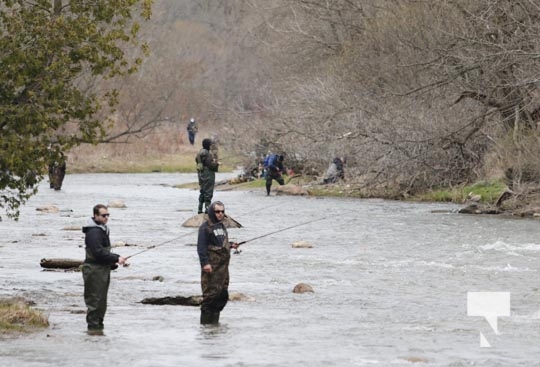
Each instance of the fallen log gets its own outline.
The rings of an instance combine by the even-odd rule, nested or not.
[[[163,305],[172,305],[195,306],[200,306],[202,302],[202,295],[194,295],[192,296],[185,297],[183,296],[167,297],[147,298],[144,299],[140,302],[144,304]],[[229,292],[229,301],[253,301],[253,298],[244,294],[237,292]]]
[[[75,259],[55,258],[48,259],[43,257],[40,262],[41,267],[49,269],[53,268],[60,269],[68,269],[77,268],[82,265],[84,261]]]
[[[191,296],[187,297],[179,296],[169,297],[147,298],[144,299],[140,302],[144,304],[163,305],[172,305],[193,306],[200,306],[202,302],[202,296]]]

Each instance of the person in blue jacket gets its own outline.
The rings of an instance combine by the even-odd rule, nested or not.
[[[270,194],[272,184],[272,180],[276,180],[280,185],[284,185],[284,180],[282,176],[282,172],[284,171],[284,167],[283,163],[284,159],[284,155],[273,154],[269,154],[264,161],[264,167],[266,171],[265,178],[266,176],[266,188],[267,196],[271,195]]]

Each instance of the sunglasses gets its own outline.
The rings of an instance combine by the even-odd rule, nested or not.
[[[106,213],[108,214],[100,214],[101,217],[105,217],[106,218],[110,216],[110,214]]]
[[[225,210],[214,210],[214,211],[216,214],[221,213],[225,213]]]

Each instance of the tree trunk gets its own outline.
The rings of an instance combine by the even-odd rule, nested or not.
[[[40,263],[41,267],[49,269],[55,268],[58,269],[68,269],[77,268],[82,265],[84,261],[82,260],[73,259],[55,258],[49,259],[43,258],[45,259],[41,259]]]

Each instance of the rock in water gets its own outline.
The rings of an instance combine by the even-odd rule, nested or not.
[[[291,244],[292,248],[312,248],[313,246],[309,243],[305,241],[297,241]]]
[[[305,283],[300,283],[296,285],[293,290],[293,293],[305,293],[309,292],[313,293],[314,292],[313,288],[309,285]]]
[[[207,219],[207,215],[205,214],[198,214],[186,220],[182,225],[184,227],[190,227],[197,228]],[[225,226],[228,228],[242,228],[242,225],[231,217],[226,215],[224,219]]]

